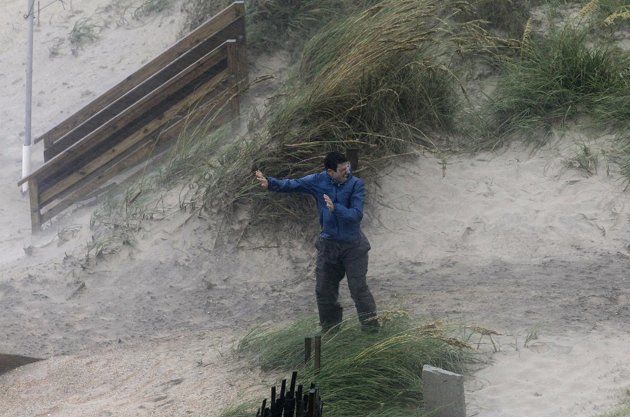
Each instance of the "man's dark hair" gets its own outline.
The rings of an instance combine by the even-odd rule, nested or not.
[[[339,152],[331,152],[326,155],[324,162],[325,169],[331,169],[336,172],[338,165],[343,163],[348,162],[348,160],[345,155]]]

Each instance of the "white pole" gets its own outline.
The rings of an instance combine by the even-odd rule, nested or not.
[[[31,120],[32,98],[33,55],[33,39],[34,17],[34,4],[35,0],[27,0],[28,39],[27,52],[26,79],[25,133],[22,157],[22,179],[31,173],[31,149],[32,143]],[[22,192],[25,193],[28,191],[28,183],[22,185]]]

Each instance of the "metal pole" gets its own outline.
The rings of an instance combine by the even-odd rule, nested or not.
[[[26,79],[25,132],[22,163],[22,179],[31,173],[31,149],[32,143],[31,120],[32,98],[33,55],[33,41],[34,19],[34,4],[35,0],[27,0],[28,39],[27,52],[26,75]],[[28,183],[25,183],[22,188],[22,192],[25,193],[28,191]]]

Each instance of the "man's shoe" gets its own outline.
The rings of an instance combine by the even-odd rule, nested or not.
[[[361,330],[366,332],[373,333],[378,333],[380,329],[381,326],[379,320],[378,322],[378,317],[372,317],[370,318],[362,321],[361,324]]]

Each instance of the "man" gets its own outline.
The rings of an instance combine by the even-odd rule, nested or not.
[[[316,246],[318,250],[316,273],[316,296],[321,327],[325,332],[342,322],[342,308],[338,301],[339,284],[346,274],[348,281],[348,285],[357,310],[358,315],[364,329],[370,329],[378,327],[375,302],[366,281],[370,244],[360,228],[360,223],[362,219],[365,194],[364,182],[351,174],[350,164],[345,156],[338,152],[331,152],[325,158],[323,172],[306,176],[298,179],[287,179],[281,180],[271,177],[265,177],[260,171],[256,171],[256,178],[264,189],[276,192],[299,192],[311,194],[316,199],[321,230]]]

